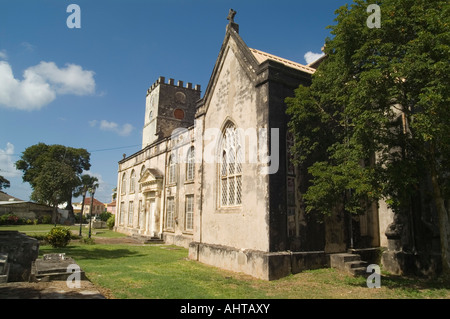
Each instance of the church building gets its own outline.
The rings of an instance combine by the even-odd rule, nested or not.
[[[385,207],[381,210],[376,204],[363,216],[349,217],[338,211],[332,217],[322,217],[304,213],[300,192],[303,184],[303,175],[291,162],[289,150],[292,140],[288,131],[285,98],[294,94],[294,90],[300,85],[308,86],[320,60],[306,66],[247,46],[239,34],[239,25],[234,22],[234,11],[230,10],[225,37],[208,84],[202,98],[200,85],[159,77],[147,91],[142,144],[141,150],[119,161],[115,230],[125,234],[143,237],[189,248],[189,258],[228,270],[245,273],[268,281],[305,270],[330,266],[330,254],[345,252],[349,250],[371,253],[381,246],[388,246],[384,232],[392,220],[392,213]]]

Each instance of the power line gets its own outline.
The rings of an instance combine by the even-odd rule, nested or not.
[[[93,152],[97,152],[113,150],[129,148],[134,147],[140,146],[140,144],[135,144],[137,145],[124,146],[120,147],[110,148],[95,150],[87,151],[91,153]]]
[[[87,151],[90,153],[95,152],[97,152],[108,151],[121,149],[130,148],[134,147],[141,146],[140,144],[136,144],[134,145],[124,146],[109,148],[94,150]],[[21,156],[21,154],[14,154],[0,153],[0,156]]]

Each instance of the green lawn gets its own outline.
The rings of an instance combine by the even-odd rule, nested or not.
[[[87,276],[107,297],[125,299],[133,298],[194,299],[214,298],[235,299],[263,299],[267,298],[282,299],[294,299],[305,298],[312,299],[337,298],[341,299],[410,298],[443,298],[450,299],[450,283],[439,280],[428,280],[417,278],[406,278],[382,274],[381,289],[368,289],[366,283],[366,278],[360,277],[356,278],[334,269],[324,269],[307,271],[271,282],[255,279],[249,276],[223,270],[187,259],[188,250],[176,246],[158,245],[96,244],[92,245],[84,244],[77,240],[73,240],[67,247],[58,250],[46,245],[40,247],[40,255],[55,252],[62,252],[75,259]],[[92,238],[111,236],[125,236],[108,230],[94,230]],[[48,230],[41,224],[33,227],[29,226],[20,226],[20,231],[33,233]],[[12,226],[5,227],[1,226],[0,230],[13,229]],[[70,227],[77,234],[78,227]],[[83,228],[83,234],[87,236],[87,229]]]
[[[40,224],[36,225],[4,225],[0,226],[0,230],[17,230],[30,236],[41,236],[49,232],[54,226],[53,224]],[[111,231],[107,229],[91,229],[91,237],[125,237],[125,235],[117,232]],[[79,235],[80,225],[72,226],[68,226],[56,225],[59,227],[67,227],[71,230],[74,235]],[[86,225],[82,225],[82,236],[87,237],[89,230]]]
[[[307,271],[278,280],[269,282],[252,278],[246,275],[226,271],[187,259],[187,250],[179,247],[160,245],[83,245],[74,243],[63,249],[56,250],[48,246],[41,247],[41,253],[64,252],[75,259],[93,283],[105,289],[110,298],[154,298],[171,299],[176,298],[201,299],[205,298],[261,299],[271,298],[278,299],[331,299],[418,298],[450,298],[450,283],[437,280],[432,281],[415,278],[405,278],[383,275],[381,281],[381,289],[368,289],[366,283],[366,278],[360,277],[356,278],[333,269],[324,269]]]

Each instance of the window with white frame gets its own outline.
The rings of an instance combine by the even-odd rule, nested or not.
[[[186,172],[186,179],[187,181],[191,181],[194,179],[195,173],[195,151],[194,147],[191,147],[188,151],[187,157]]]
[[[193,230],[193,225],[194,205],[194,195],[186,195],[185,206],[185,230],[189,230],[189,231]]]
[[[135,187],[136,175],[135,170],[132,170],[130,177],[130,193],[134,193],[135,191]]]
[[[167,199],[166,218],[166,228],[174,229],[175,213],[175,206],[174,197],[168,197]]]
[[[128,225],[131,226],[133,225],[134,206],[133,200],[129,202],[128,219]]]
[[[242,167],[243,157],[239,132],[231,122],[228,122],[222,133],[221,145],[220,149],[221,153],[219,172],[219,178],[220,206],[224,207],[237,206],[242,204]]]
[[[172,184],[175,183],[176,179],[176,164],[175,155],[172,154],[169,159],[168,168],[168,184]]]

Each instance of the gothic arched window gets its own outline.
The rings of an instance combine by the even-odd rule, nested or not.
[[[172,184],[175,183],[176,179],[176,164],[175,155],[171,155],[169,159],[168,168],[168,184]]]
[[[124,173],[122,177],[121,193],[122,194],[126,194],[126,173]]]
[[[188,151],[187,157],[186,172],[186,180],[190,181],[194,179],[195,171],[195,151],[194,147],[191,147]]]
[[[222,134],[220,149],[221,151],[220,156],[219,179],[220,203],[220,207],[225,207],[241,205],[242,201],[242,160],[243,160],[241,144],[239,132],[231,122],[228,122],[223,131]]]
[[[134,193],[135,191],[135,185],[136,175],[135,170],[132,170],[130,178],[130,193]]]

